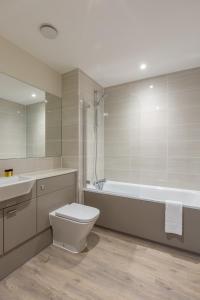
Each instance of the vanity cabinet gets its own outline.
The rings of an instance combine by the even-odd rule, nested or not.
[[[0,210],[0,257],[3,253],[3,212],[4,211]]]
[[[4,252],[7,252],[22,243],[29,239],[36,234],[36,199],[31,199],[33,200],[26,201],[11,207],[4,209]]]
[[[0,280],[6,276],[29,259],[38,253],[43,249],[52,243],[52,231],[50,227],[49,216],[49,212],[76,200],[76,180],[77,174],[76,170],[60,169],[30,174],[28,175],[34,177],[35,183],[31,191],[27,194],[13,198],[4,201],[0,201]]]
[[[37,232],[40,232],[50,227],[49,217],[49,213],[54,210],[69,203],[75,202],[76,190],[76,173],[68,173],[70,174],[61,175],[53,177],[42,179],[37,181]]]

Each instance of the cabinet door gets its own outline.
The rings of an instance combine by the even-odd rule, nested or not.
[[[45,229],[49,227],[50,227],[49,218],[49,213],[52,211],[69,203],[75,202],[75,186],[71,187],[54,192],[41,196],[37,198],[37,232],[40,232]]]
[[[4,211],[0,210],[0,255],[4,254],[3,253],[3,212]]]
[[[75,184],[76,178],[76,173],[68,173],[70,174],[61,175],[37,180],[37,196],[42,196],[46,194],[72,186],[76,185]]]
[[[24,242],[36,234],[36,199],[32,199],[32,200],[24,202],[12,207],[4,209],[4,252],[6,252],[14,248],[18,245]]]

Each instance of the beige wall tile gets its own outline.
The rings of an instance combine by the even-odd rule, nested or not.
[[[79,113],[78,115],[79,107],[79,99],[78,95],[79,85],[79,70],[74,70],[67,73],[62,76],[62,91],[63,89],[62,96],[62,157],[63,155],[62,164],[63,167],[67,167],[78,168],[79,142],[78,144],[79,134],[78,129],[70,131],[70,129],[74,128],[78,128],[79,124]]]
[[[168,137],[169,141],[173,140],[177,141],[178,140],[185,140],[189,141],[194,140],[200,140],[200,122],[196,123],[187,124],[177,125],[173,125],[171,124],[168,129]]]
[[[67,156],[63,155],[62,160],[62,166],[66,167],[67,168],[74,168],[78,169],[79,167],[79,162],[78,155],[76,156]]]
[[[171,157],[188,157],[186,158],[193,157],[200,157],[200,139],[199,141],[193,140],[184,140],[178,141],[169,141],[168,146],[168,156]]]
[[[116,169],[106,169],[105,167],[105,177],[110,180],[124,182],[132,182],[133,175],[130,170],[118,170],[116,173]]]
[[[200,68],[195,68],[197,69],[194,69],[178,72],[171,74],[168,75],[168,88],[170,92],[175,92],[179,91],[192,90],[199,89],[200,77]]]
[[[107,96],[105,103],[105,112],[109,114],[105,119],[104,135],[105,137],[105,176],[109,179],[145,184],[161,185],[184,188],[200,189],[199,184],[200,178],[200,82],[200,68],[189,70],[158,77],[106,88],[105,92]],[[153,85],[153,89],[150,89],[149,85]],[[133,171],[134,176],[130,177]]]
[[[63,92],[62,115],[62,166],[76,168],[79,170],[79,177],[78,182],[80,188],[86,180],[94,181],[93,175],[94,149],[94,90],[98,90],[103,93],[102,87],[84,73],[78,69],[63,75]],[[99,178],[104,178],[104,172],[104,112],[103,105],[101,105],[99,111],[98,149],[97,169]],[[85,167],[83,171],[83,163]]]
[[[196,88],[198,89],[183,90],[176,92],[172,92],[169,88],[168,96],[168,100],[169,108],[172,109],[179,109],[190,107],[188,108],[195,107],[199,107],[200,105],[200,87]]]
[[[198,158],[169,158],[168,163],[168,169],[169,173],[178,173],[185,174],[200,175],[200,157]]]
[[[165,140],[160,140],[159,138],[157,139],[151,139],[153,140],[147,139],[141,140],[139,146],[139,154],[142,156],[147,157],[145,156],[152,157],[167,158],[167,141]]]
[[[130,156],[116,156],[118,157],[110,156],[105,156],[104,161],[105,165],[107,169],[118,170],[131,170],[131,164],[132,160]]]
[[[191,106],[192,107],[180,107],[173,110],[169,110],[168,116],[168,120],[169,126],[174,125],[178,125],[196,123],[200,123],[200,105],[199,107],[195,107]]]
[[[199,184],[200,180],[200,175],[194,175],[183,173],[169,173],[168,176],[168,186],[177,188],[190,189],[196,190],[200,190]]]
[[[79,88],[80,98],[82,101],[82,115],[84,127],[80,128],[82,132],[84,132],[83,136],[84,142],[84,152],[85,159],[84,164],[86,169],[84,173],[84,181],[89,180],[87,181],[93,182],[95,181],[94,174],[94,160],[95,150],[94,146],[95,142],[94,127],[94,91],[97,90],[99,94],[103,94],[103,88],[93,80],[80,70],[79,75]],[[102,102],[98,108],[98,142],[97,147],[98,151],[97,166],[97,174],[98,178],[104,178],[104,102]]]
[[[164,170],[160,171],[148,170],[140,170],[140,183],[142,184],[151,185],[162,186],[166,186],[168,181],[167,172]]]
[[[77,157],[79,153],[78,149],[79,151],[79,141],[77,140],[64,140],[63,138],[62,143],[62,155],[65,156],[70,156],[77,155]]]
[[[162,172],[167,172],[167,162],[165,157],[157,157],[133,156],[131,159],[131,166],[130,166],[132,170],[136,170],[141,171],[139,170],[151,172],[157,171]]]
[[[60,168],[61,166],[61,157],[51,157],[47,158],[39,158],[19,159],[8,159],[0,160],[0,174],[2,177],[4,169],[13,168],[15,174],[20,174],[22,173],[35,171],[42,170]]]

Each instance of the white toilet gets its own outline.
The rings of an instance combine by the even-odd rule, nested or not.
[[[82,251],[87,245],[87,237],[94,225],[100,214],[100,211],[96,208],[75,203],[73,203],[64,206],[54,211],[49,214],[50,223],[53,229],[53,244],[74,253],[78,253]]]

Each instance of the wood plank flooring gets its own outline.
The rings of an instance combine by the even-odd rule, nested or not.
[[[200,300],[200,257],[163,246],[107,230],[96,227],[89,237],[88,248],[85,252],[77,255],[69,253],[60,249],[50,246],[0,282],[0,300],[99,300],[163,300],[167,299],[174,300]]]

